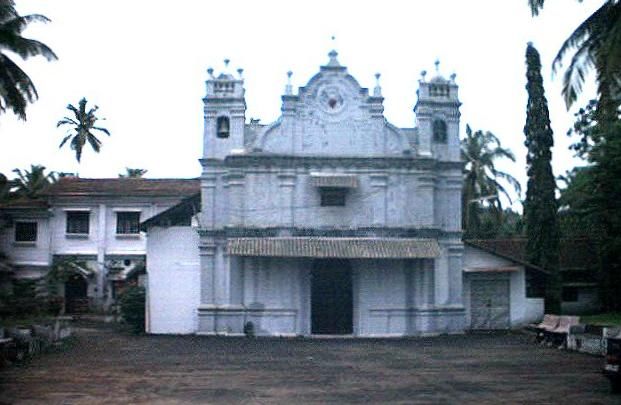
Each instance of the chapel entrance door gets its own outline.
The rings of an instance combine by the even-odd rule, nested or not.
[[[351,264],[346,260],[317,260],[313,265],[311,276],[311,334],[353,334],[353,301]]]

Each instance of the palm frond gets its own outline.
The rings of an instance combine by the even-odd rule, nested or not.
[[[528,0],[532,15],[534,16],[538,15],[540,10],[543,8],[545,0]]]
[[[67,117],[62,117],[64,118],[57,122],[57,127],[59,127],[63,125],[80,125],[76,121],[72,119]]]
[[[608,0],[597,10],[575,29],[573,33],[566,39],[557,53],[553,61],[553,71],[555,71],[562,65],[562,61],[568,52],[576,48],[580,48],[584,42],[592,41],[594,36],[597,36],[598,33],[605,29],[605,26],[608,19],[607,16],[610,11],[610,7],[613,6],[612,2]]]
[[[63,148],[62,147],[68,140],[72,138],[72,136],[74,135],[70,134],[66,136],[65,136],[59,146],[59,148]]]
[[[0,53],[0,111],[4,111],[9,107],[20,119],[25,120],[26,116],[25,110],[28,102],[32,102],[38,98],[38,94],[34,85],[26,73],[22,70],[8,57]]]
[[[92,127],[92,129],[97,130],[103,132],[107,135],[110,136],[110,132],[106,128],[98,127]]]

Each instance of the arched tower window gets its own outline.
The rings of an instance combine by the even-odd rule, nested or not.
[[[217,118],[216,123],[216,136],[219,138],[228,138],[230,134],[230,121],[228,117],[224,116],[221,116]]]
[[[439,143],[446,143],[447,141],[447,125],[445,121],[440,119],[437,119],[433,121],[433,138],[434,142]]]

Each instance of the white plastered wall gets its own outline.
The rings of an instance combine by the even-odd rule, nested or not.
[[[466,324],[468,328],[471,323],[470,303],[471,287],[471,279],[475,277],[485,277],[491,279],[497,277],[504,278],[509,277],[510,285],[510,319],[511,327],[518,327],[535,321],[542,318],[543,314],[543,299],[539,298],[526,298],[526,280],[524,267],[513,262],[471,246],[466,244],[463,257],[465,269],[482,268],[493,268],[514,267],[519,270],[508,273],[464,273],[464,282],[463,286],[464,302],[466,309]]]
[[[147,291],[147,332],[161,334],[165,333],[184,334],[191,334],[197,331],[197,317],[196,310],[200,303],[200,267],[198,246],[199,242],[199,237],[195,229],[191,227],[174,227],[162,228],[157,227],[149,229],[147,243],[147,272],[148,276]]]

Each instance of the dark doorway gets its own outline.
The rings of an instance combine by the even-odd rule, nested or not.
[[[65,311],[68,313],[80,313],[87,312],[89,308],[89,301],[87,295],[88,282],[81,276],[74,273],[65,283]]]
[[[311,276],[311,334],[353,334],[353,305],[352,282],[352,273],[350,263],[346,260],[317,260],[313,265]]]

